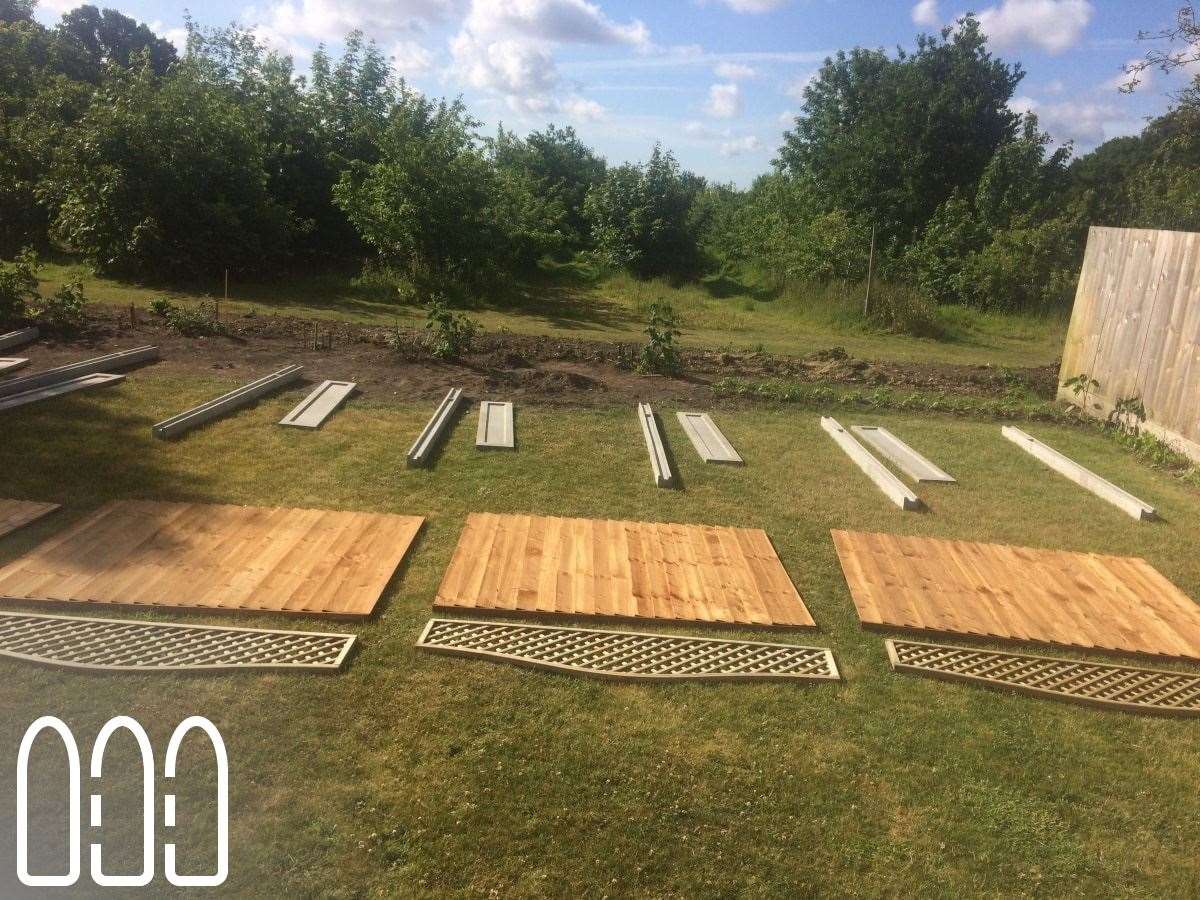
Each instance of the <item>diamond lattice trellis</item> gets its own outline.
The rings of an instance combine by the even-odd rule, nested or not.
[[[256,629],[0,612],[0,655],[69,668],[117,671],[239,670],[243,669],[336,670],[343,666],[355,641],[354,635]]]
[[[1200,716],[1200,675],[1085,661],[981,650],[962,647],[890,639],[885,642],[892,668],[897,671],[943,679],[970,682],[1072,702],[1136,712],[1181,716]]]
[[[744,679],[780,679],[830,681],[841,680],[831,650],[793,645],[639,633],[463,620],[434,619],[429,622],[416,645],[430,651],[497,659],[531,667],[610,678],[651,681],[685,679],[723,680]]]

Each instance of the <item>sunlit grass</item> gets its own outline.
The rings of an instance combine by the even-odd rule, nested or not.
[[[682,318],[684,345],[797,355],[841,345],[853,355],[872,360],[938,362],[1024,366],[1051,364],[1060,356],[1066,321],[1062,316],[986,313],[962,307],[942,307],[935,316],[940,340],[890,333],[866,322],[861,314],[863,286],[836,282],[824,285],[793,285],[775,291],[748,279],[719,275],[677,285],[662,279],[641,280],[624,273],[601,274],[575,263],[554,267],[528,283],[503,287],[481,300],[471,314],[485,330],[591,339],[641,341],[649,303],[668,299]],[[389,287],[343,274],[294,275],[265,283],[244,283],[234,274],[224,312],[232,315],[246,312],[342,319],[381,326],[420,327],[425,311],[418,305],[401,303]],[[70,278],[82,278],[88,298],[112,305],[143,307],[161,295],[181,304],[224,295],[222,273],[214,273],[210,282],[184,289],[132,284],[94,276],[83,265],[50,261],[39,272],[45,288],[51,291]]]
[[[658,405],[684,489],[656,489],[633,409],[518,409],[518,453],[478,453],[470,416],[460,422],[431,471],[405,470],[402,456],[433,404],[357,396],[318,433],[301,433],[274,425],[304,392],[297,387],[168,444],[150,438],[150,424],[233,385],[228,379],[168,378],[148,368],[115,387],[5,412],[0,452],[4,496],[59,501],[66,509],[0,541],[2,564],[109,499],[129,497],[378,510],[425,515],[425,530],[373,621],[347,626],[363,638],[360,654],[340,676],[90,677],[0,660],[0,765],[11,774],[21,733],[35,717],[53,712],[71,723],[87,754],[98,725],[120,712],[146,723],[159,749],[184,715],[206,714],[224,734],[233,765],[232,862],[227,894],[238,896],[761,896],[1192,895],[1200,882],[1197,724],[1103,712],[889,674],[879,635],[860,630],[829,536],[830,528],[857,528],[1144,556],[1192,597],[1200,596],[1200,503],[1195,492],[1140,464],[1095,431],[1030,423],[1028,430],[1160,508],[1164,522],[1140,524],[1047,470],[1000,437],[999,424],[930,414],[837,413],[843,423],[883,423],[960,479],[958,485],[922,487],[930,512],[904,514],[888,503],[818,428],[817,411],[773,406],[712,410],[748,465],[741,469],[702,465],[675,423],[673,403]],[[420,654],[412,648],[467,513],[476,510],[763,526],[821,628],[818,633],[771,635],[768,639],[832,646],[847,680],[840,686],[723,685],[621,686]],[[104,767],[106,863],[131,865],[138,820],[109,799],[135,790],[133,747],[118,737]],[[195,621],[336,630],[341,624],[316,619],[199,617]],[[35,829],[60,812],[49,790],[35,794]],[[210,842],[192,830],[177,838],[204,865]],[[211,818],[211,795],[196,785],[187,808]],[[0,807],[13,810],[13,779],[0,779]],[[203,770],[204,754],[194,750],[184,769]],[[716,632],[761,640],[763,632]]]

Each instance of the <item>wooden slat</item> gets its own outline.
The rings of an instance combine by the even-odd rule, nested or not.
[[[697,452],[705,462],[743,465],[743,460],[707,413],[687,412],[681,411],[677,413],[678,421]]]
[[[1157,517],[1155,508],[1114,484],[1096,474],[1018,428],[1011,426],[1002,426],[1001,433],[1006,438],[1050,468],[1118,508],[1135,519],[1151,520]]]
[[[670,487],[674,485],[675,477],[670,465],[656,415],[649,403],[638,403],[638,416],[651,465],[653,478],[658,487]]]
[[[707,526],[472,513],[468,518],[433,605],[487,611],[526,611],[534,613],[769,626],[814,627],[813,621],[764,531]]]
[[[0,499],[0,537],[36,520],[59,508],[59,504],[31,501]]]
[[[955,483],[955,479],[885,428],[874,426],[856,426],[850,429],[860,438],[868,443],[878,452],[884,455],[898,468],[911,478],[919,482]]]
[[[0,597],[19,600],[157,606],[187,609],[251,610],[350,616],[369,616],[424,521],[419,517],[356,512],[117,500],[0,570]]]
[[[37,339],[39,335],[39,329],[35,327],[27,328],[0,334],[0,350],[8,349],[24,345]]]
[[[834,530],[833,540],[862,625],[905,628],[925,632],[962,634],[1111,651],[1200,660],[1200,607],[1142,559],[971,542]]]
[[[329,416],[338,409],[357,387],[356,382],[324,380],[313,391],[280,421],[279,425],[292,426],[313,429],[319,428]]]
[[[6,410],[42,400],[89,388],[107,386],[120,382],[124,379],[124,375],[96,373],[18,392],[0,398],[0,410]]]
[[[515,449],[513,404],[508,402],[484,400],[480,405],[476,444],[480,449]]]
[[[923,506],[921,500],[854,438],[852,434],[845,429],[832,417],[822,417],[820,421],[821,426],[865,475],[894,503],[905,511],[918,510]]]

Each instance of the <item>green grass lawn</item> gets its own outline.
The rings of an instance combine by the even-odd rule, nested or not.
[[[858,528],[1144,556],[1192,597],[1200,597],[1200,509],[1195,492],[1136,462],[1096,431],[1033,424],[1027,429],[1160,508],[1164,522],[1140,524],[1044,468],[999,436],[999,424],[929,415],[839,415],[844,423],[884,423],[959,478],[959,485],[925,487],[929,513],[902,513],[887,502],[820,430],[815,410],[771,407],[714,412],[747,464],[742,470],[700,464],[666,404],[660,408],[685,489],[655,489],[633,410],[518,409],[516,454],[478,453],[472,417],[460,422],[432,471],[407,471],[402,456],[431,409],[356,397],[317,434],[273,425],[303,394],[299,387],[168,444],[150,438],[150,424],[229,387],[231,381],[169,378],[147,370],[114,387],[4,413],[0,457],[4,496],[62,502],[65,509],[0,541],[0,562],[13,558],[109,499],[129,497],[360,509],[425,515],[426,528],[372,621],[348,626],[362,637],[361,653],[339,676],[91,677],[0,660],[3,766],[11,774],[21,733],[36,716],[56,713],[73,726],[87,761],[92,735],[113,714],[133,714],[147,727],[160,754],[173,727],[190,713],[207,715],[223,733],[232,761],[232,857],[227,893],[240,896],[689,897],[1064,895],[1194,896],[1200,888],[1199,724],[1104,712],[889,674],[880,636],[860,630],[829,536],[830,528]],[[831,646],[846,679],[842,686],[726,685],[616,685],[417,653],[413,646],[468,511],[612,517],[764,527],[820,627],[818,633],[715,632]],[[213,820],[199,741],[184,753],[182,853],[199,867],[210,859],[201,833]],[[115,738],[105,766],[106,811],[137,789],[128,736]],[[106,864],[116,870],[140,825],[106,816]],[[195,621],[338,630],[315,618],[200,616]],[[37,793],[35,822],[62,815],[62,791]],[[61,750],[39,752],[34,783],[61,769]],[[0,780],[0,807],[13,810],[12,777]]]
[[[800,355],[838,345],[863,359],[1024,366],[1052,364],[1060,355],[1066,325],[1063,317],[985,313],[958,307],[943,307],[938,318],[946,338],[937,340],[892,334],[864,326],[857,311],[861,301],[856,289],[798,289],[775,294],[726,278],[711,278],[683,286],[672,286],[660,280],[643,282],[623,274],[593,281],[572,267],[562,267],[535,282],[507,291],[470,312],[485,330],[591,339],[642,341],[648,303],[658,299],[669,299],[682,318],[684,344],[716,348],[763,349],[773,353]],[[363,284],[347,276],[327,275],[290,277],[285,283],[243,284],[234,277],[225,311],[338,319],[385,326],[420,327],[425,323],[423,308],[393,302],[394,291],[380,286]],[[51,291],[70,278],[81,278],[88,298],[114,305],[145,305],[160,295],[185,303],[223,294],[221,280],[186,290],[137,285],[95,276],[81,265],[51,261],[41,268],[42,289]]]

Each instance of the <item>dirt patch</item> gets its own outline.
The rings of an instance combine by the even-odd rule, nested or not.
[[[501,395],[530,402],[567,405],[614,405],[636,400],[711,401],[711,383],[723,378],[774,379],[859,386],[879,386],[990,396],[1015,387],[1049,399],[1055,392],[1057,368],[1013,369],[986,366],[875,363],[852,357],[838,346],[801,357],[684,349],[685,378],[643,376],[634,371],[639,349],[635,344],[494,333],[480,334],[469,356],[457,363],[438,362],[423,352],[416,332],[395,333],[392,329],[281,316],[246,315],[223,321],[223,334],[201,337],[181,337],[149,313],[94,307],[94,325],[87,334],[69,339],[47,338],[20,351],[31,359],[31,371],[150,342],[161,347],[163,359],[154,369],[167,374],[221,374],[243,382],[290,363],[302,364],[310,381],[328,378],[354,380],[366,395],[432,398],[457,385],[473,396]]]

